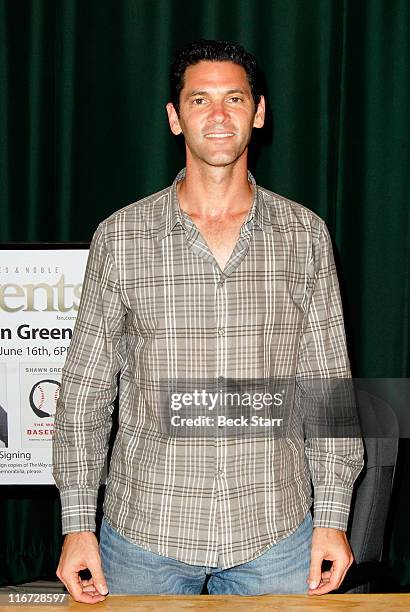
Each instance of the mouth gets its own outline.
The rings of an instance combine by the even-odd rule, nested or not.
[[[231,132],[227,132],[223,133],[211,133],[205,134],[205,138],[207,138],[212,139],[210,138],[217,139],[223,139],[233,137],[235,134]]]

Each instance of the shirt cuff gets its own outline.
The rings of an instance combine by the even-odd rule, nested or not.
[[[62,534],[83,531],[90,531],[95,532],[96,528],[96,516],[98,489],[83,488],[79,488],[60,490],[60,494],[62,510]]]
[[[346,531],[350,512],[352,493],[352,489],[347,487],[335,485],[325,486],[321,485],[314,488],[314,500],[313,527],[323,527],[336,529]]]

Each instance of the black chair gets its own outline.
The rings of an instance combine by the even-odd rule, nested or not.
[[[383,543],[393,484],[398,449],[399,429],[398,422],[395,412],[386,402],[363,390],[356,391],[359,416],[365,449],[365,465],[355,484],[348,530],[348,536],[355,559],[337,593],[366,593],[378,591],[378,584],[389,579],[389,568],[382,563]]]

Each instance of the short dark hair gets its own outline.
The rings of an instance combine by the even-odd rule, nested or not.
[[[245,50],[240,44],[218,40],[208,40],[202,39],[193,42],[182,48],[177,54],[171,66],[169,78],[170,84],[170,93],[171,101],[177,113],[179,114],[180,93],[184,86],[184,77],[187,67],[194,65],[202,61],[206,61],[231,62],[241,66],[245,69],[253,98],[256,106],[258,105],[262,91],[256,58]]]

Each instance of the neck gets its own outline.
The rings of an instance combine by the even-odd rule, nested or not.
[[[238,163],[223,167],[216,167],[204,164],[198,165],[187,158],[185,178],[177,184],[177,193],[181,208],[190,215],[204,218],[215,219],[244,212],[250,209],[252,202],[252,187],[248,181],[246,159],[237,161]]]

